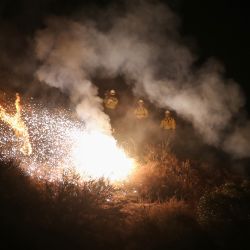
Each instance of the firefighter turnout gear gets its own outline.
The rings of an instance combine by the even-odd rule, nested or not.
[[[144,119],[148,117],[148,111],[144,105],[144,101],[143,100],[139,100],[137,104],[137,106],[134,111],[134,113],[137,119]]]
[[[119,101],[118,100],[117,96],[116,98],[116,94],[115,90],[110,90],[106,95],[104,99],[104,104],[107,109],[111,109],[112,110],[116,109],[117,106]]]
[[[165,111],[165,115],[164,120],[163,118],[160,124],[160,128],[164,129],[165,130],[175,130],[176,128],[176,122],[175,120],[171,115],[170,111],[166,110],[168,111]]]

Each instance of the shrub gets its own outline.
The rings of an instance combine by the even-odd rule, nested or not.
[[[1,163],[0,172],[0,200],[2,205],[0,207],[1,231],[1,247],[9,249],[23,248],[34,249],[97,249],[114,248],[116,244],[120,243],[120,236],[119,232],[122,215],[119,208],[115,205],[107,204],[106,199],[112,195],[113,191],[113,187],[103,179],[94,181],[80,182],[77,175],[65,175],[61,182],[50,182],[44,183],[32,180],[29,176],[25,175],[17,166],[12,163]]]
[[[202,187],[200,181],[198,177],[197,172],[190,161],[179,161],[163,144],[159,144],[157,147],[150,145],[147,149],[143,161],[134,175],[132,180],[132,184],[137,190],[141,199],[151,201],[163,201],[167,200],[172,197],[177,197],[178,199],[182,199],[191,200],[198,195],[199,196],[198,191],[202,193]]]
[[[207,240],[192,214],[187,204],[182,200],[178,200],[173,198],[167,202],[161,203],[153,203],[146,205],[145,204],[138,207],[131,215],[128,219],[128,223],[129,225],[127,230],[128,238],[128,249],[209,249],[209,241]]]
[[[227,183],[216,188],[212,191],[207,193],[201,197],[197,209],[198,220],[214,239],[216,243],[220,248],[223,247],[233,249],[241,248],[242,250],[244,246],[249,246],[250,224],[250,190],[249,185],[244,182],[240,184],[232,183]]]
[[[211,225],[209,224],[219,225],[224,224],[229,225],[236,222],[245,221],[250,221],[250,189],[243,183],[241,184],[227,183],[207,193],[201,197],[199,204],[197,208],[197,212],[199,220],[202,224]]]

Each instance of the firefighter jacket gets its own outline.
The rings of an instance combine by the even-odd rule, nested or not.
[[[166,117],[161,121],[160,126],[160,128],[168,130],[175,130],[176,128],[176,123],[174,118],[170,117]]]
[[[148,117],[148,110],[144,107],[137,107],[134,111],[134,113],[137,119],[143,119]]]
[[[108,96],[110,97],[106,97],[104,100],[104,104],[107,109],[114,109],[112,110],[116,109],[118,103],[118,99],[117,98],[113,96]]]

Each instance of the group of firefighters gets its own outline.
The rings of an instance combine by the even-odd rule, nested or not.
[[[112,89],[113,90],[106,92],[104,100],[104,105],[106,109],[112,112],[117,108],[119,101],[116,94],[116,91]],[[160,127],[162,130],[169,131],[175,131],[176,127],[176,122],[171,113],[168,109],[167,111],[166,109],[164,118],[162,119],[160,123]],[[143,120],[148,118],[149,113],[146,107],[145,106],[144,102],[141,98],[140,100],[138,100],[137,104],[134,110],[134,114],[135,118],[139,120]]]

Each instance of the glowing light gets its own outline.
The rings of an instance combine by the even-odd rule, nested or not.
[[[95,131],[93,132],[79,133],[77,132],[75,135],[77,143],[73,151],[73,158],[76,164],[76,167],[80,173],[87,175],[91,178],[98,178],[102,177],[107,178],[112,181],[120,181],[126,179],[131,173],[133,169],[134,165],[133,159],[129,158],[122,149],[118,147],[116,141],[112,136]]]
[[[78,174],[83,178],[98,178],[103,177],[108,179],[113,182],[125,180],[132,172],[135,165],[133,159],[127,156],[123,149],[118,147],[115,139],[110,135],[95,131],[87,132],[83,123],[71,118],[71,112],[65,110],[49,111],[42,106],[34,103],[27,104],[22,110],[22,120],[21,118],[20,99],[17,95],[16,106],[17,114],[13,115],[7,114],[4,108],[0,107],[0,118],[11,127],[1,127],[0,132],[0,158],[4,160],[9,159],[17,160],[23,170],[31,176],[40,180],[53,181],[60,180],[65,172],[73,171]],[[22,144],[21,153],[18,142],[16,142],[17,137],[21,140]],[[15,134],[11,133],[10,128],[14,130]],[[32,155],[31,152],[31,144],[32,146]]]

